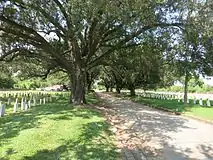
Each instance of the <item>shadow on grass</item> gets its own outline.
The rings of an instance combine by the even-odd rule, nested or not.
[[[38,150],[36,154],[27,157],[23,157],[23,159],[34,160],[39,160],[43,159],[47,160],[70,159],[78,159],[85,160],[89,159],[93,160],[98,159],[107,159],[109,160],[116,159],[116,154],[114,146],[108,136],[112,133],[109,131],[109,127],[107,123],[101,121],[99,122],[89,122],[85,124],[81,124],[81,135],[75,138],[68,140],[62,139],[62,145],[58,147],[53,150],[46,149],[42,150]],[[73,107],[67,103],[69,101],[66,99],[61,97],[57,102],[49,104],[36,106],[27,111],[19,112],[21,113],[10,114],[0,118],[0,147],[4,145],[10,143],[11,139],[17,137],[21,131],[34,128],[39,128],[41,119],[51,119],[56,121],[61,120],[71,120],[77,117],[80,117],[84,119],[91,119],[95,117],[93,116],[101,117],[100,113],[96,112],[90,108],[79,108]],[[14,153],[13,148],[8,148],[8,151],[6,151],[6,155],[9,156]],[[98,102],[91,96],[87,98],[92,101],[90,103]],[[0,157],[0,160],[6,160],[10,158],[7,157]]]
[[[136,98],[136,102],[143,103],[143,104],[147,104],[151,105],[156,108],[160,107],[170,109],[171,111],[175,111],[182,112],[186,111],[186,109],[184,105],[177,102],[173,100],[162,100],[150,99],[144,98],[142,99],[143,98],[137,100]]]
[[[183,104],[185,103],[179,102],[176,100],[167,100],[159,99],[145,98],[140,96],[136,96],[134,97],[130,97],[128,98],[138,103],[151,106],[151,107],[158,108],[167,109],[173,112],[177,112],[181,113],[184,112],[189,111],[193,108],[199,107],[197,105],[191,104],[185,104],[187,105]]]
[[[28,157],[24,157],[24,159],[29,160],[38,160],[43,159],[47,160],[68,159],[93,160],[107,159],[108,160],[115,160],[116,158],[116,154],[115,149],[112,143],[108,143],[109,140],[103,135],[105,134],[110,135],[111,133],[109,130],[109,125],[104,122],[92,122],[84,125],[81,129],[82,129],[82,133],[79,137],[74,140],[64,141],[63,145],[60,146],[53,150],[49,150],[47,149],[39,151],[35,154],[32,156]]]
[[[89,93],[87,96],[87,103],[90,104],[97,104],[99,101],[95,95],[93,94],[95,93]]]
[[[78,117],[89,118],[93,116],[100,116],[99,113],[89,110],[85,108],[76,108],[69,105],[67,104],[68,100],[64,98],[62,100],[62,98],[57,102],[53,103],[44,105],[40,105],[32,108],[26,111],[21,111],[17,113],[13,113],[0,118],[0,148],[5,143],[9,141],[9,139],[18,136],[19,134],[22,130],[34,128],[39,127],[39,120],[46,117],[48,115],[56,115],[58,116],[49,117],[47,118],[51,118],[55,120],[61,120],[59,119],[67,120],[71,120],[73,116],[74,117]],[[75,111],[78,110],[79,112]]]

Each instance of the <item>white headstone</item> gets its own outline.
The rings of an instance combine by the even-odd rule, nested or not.
[[[18,103],[14,103],[14,107],[13,112],[16,113],[18,109]]]
[[[10,107],[11,103],[11,98],[8,98],[8,103],[7,103]]]
[[[200,106],[203,106],[203,102],[202,97],[199,101]]]
[[[28,105],[25,101],[24,103],[24,107],[25,105],[24,110],[26,111],[28,109]]]
[[[189,105],[190,101],[189,98],[187,98],[187,102]]]
[[[36,104],[36,99],[37,98],[33,97],[33,105],[35,108]]]
[[[181,101],[178,97],[178,102],[182,102]]]
[[[43,104],[46,104],[46,100],[44,96],[43,100]]]
[[[24,98],[22,98],[21,101],[21,110],[25,110],[25,105]]]
[[[211,105],[210,101],[211,100],[207,99],[206,103],[209,108]]]
[[[31,108],[31,100],[29,100],[28,103],[28,107]]]
[[[6,105],[2,104],[0,106],[0,117],[3,117],[5,113],[5,106]]]
[[[42,105],[42,99],[40,99],[40,105]]]
[[[195,96],[194,99],[194,104],[197,104],[197,101]]]

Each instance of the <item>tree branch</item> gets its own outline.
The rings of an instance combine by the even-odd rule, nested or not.
[[[48,20],[57,28],[63,32],[65,35],[67,33],[66,29],[63,28],[58,21],[57,21],[52,17],[43,9],[39,7],[35,6],[31,6],[34,10],[35,8],[37,12],[38,11]]]
[[[28,52],[28,54],[32,54],[34,53],[25,48],[15,48],[7,52],[0,56],[0,61],[5,61],[10,62],[15,58],[20,55],[26,55]],[[11,55],[13,56],[9,59],[7,60],[4,58],[7,58],[9,56]]]
[[[133,39],[141,34],[146,31],[153,28],[158,27],[171,27],[173,26],[178,27],[182,25],[182,23],[173,23],[171,24],[164,23],[160,24],[154,24],[151,26],[146,26],[131,34],[127,36],[119,42],[113,47],[112,47],[107,51],[102,54],[92,61],[88,63],[89,65],[93,64],[93,66],[104,57],[108,55],[112,52],[118,49],[123,47],[123,46],[131,40],[133,40]]]
[[[72,25],[71,24],[67,13],[65,9],[61,3],[57,0],[53,0],[57,5],[60,9],[66,20],[66,21],[68,28],[69,29],[70,29]]]
[[[37,33],[34,29],[27,27],[23,25],[21,25],[17,23],[14,21],[8,19],[2,15],[0,15],[0,21],[2,21],[9,25],[13,28],[14,27],[20,30],[21,31],[17,31],[16,35],[17,35],[21,33],[23,33],[23,31],[27,32],[29,35],[33,35],[36,40],[40,42],[44,42],[44,38]]]

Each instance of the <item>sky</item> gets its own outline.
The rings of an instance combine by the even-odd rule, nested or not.
[[[204,84],[211,86],[213,86],[213,75],[212,77],[208,76],[210,77],[205,77],[205,78],[201,76],[199,77],[203,80]],[[173,84],[176,86],[183,86],[183,84],[181,82],[177,81]]]
[[[203,78],[204,83],[208,85],[213,86],[213,77],[205,77],[207,78]]]

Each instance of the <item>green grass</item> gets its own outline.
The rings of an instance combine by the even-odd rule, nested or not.
[[[73,107],[69,105],[67,99],[60,98],[57,102],[50,104],[42,105],[34,107],[27,111],[16,113],[9,113],[5,116],[0,118],[0,160],[76,160],[113,160],[117,158],[116,150],[114,144],[114,137],[109,129],[109,125],[105,122],[103,117],[96,111],[88,107]],[[97,101],[94,96],[90,95],[88,97],[89,104]]]
[[[133,100],[138,103],[148,105],[155,108],[162,108],[167,109],[174,112],[180,112],[183,114],[196,117],[201,119],[213,121],[213,107],[201,106],[197,104],[193,104],[192,100],[191,102],[190,100],[190,104],[184,105],[184,103],[180,102],[179,102],[176,100],[163,100],[159,99],[145,98],[141,96],[137,96],[133,97],[128,97],[132,100]],[[123,96],[126,98],[127,98],[127,96]],[[205,102],[204,103],[205,105]]]

